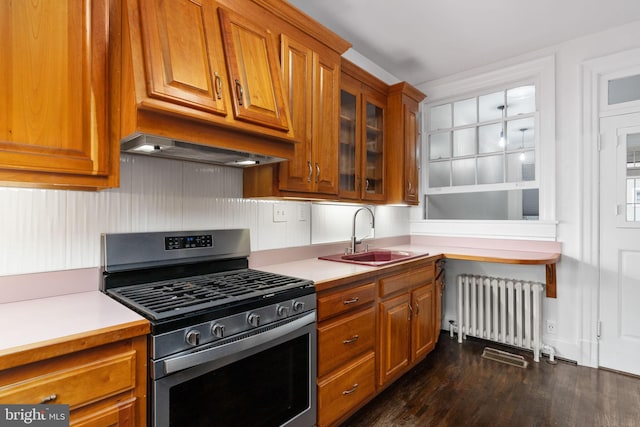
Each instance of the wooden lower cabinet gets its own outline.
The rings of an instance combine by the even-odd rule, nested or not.
[[[36,404],[41,403],[68,404],[70,411],[70,425],[78,427],[101,426],[146,426],[146,393],[147,339],[145,335],[100,345],[96,347],[10,368],[0,373],[0,404]]]
[[[318,426],[324,426],[330,425],[364,401],[375,394],[375,353],[371,351],[348,366],[318,383]]]
[[[439,320],[441,288],[437,283],[436,265],[433,259],[423,259],[386,269],[382,269],[368,277],[368,281],[356,278],[352,284],[343,284],[318,293],[318,426],[335,426],[344,421],[382,390],[409,370],[435,348]]]

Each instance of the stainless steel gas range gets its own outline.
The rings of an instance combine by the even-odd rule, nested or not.
[[[249,231],[245,229],[103,234],[103,276],[101,290],[149,319],[152,331],[149,340],[149,418],[155,427],[213,426],[311,426],[316,424],[316,314],[315,287],[312,281],[249,269],[248,258],[250,252]]]

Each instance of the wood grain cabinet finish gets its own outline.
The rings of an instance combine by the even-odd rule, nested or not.
[[[334,425],[375,394],[375,361],[376,313],[374,304],[375,294],[375,281],[365,283],[355,283],[330,292],[321,292],[318,297],[318,426]]]
[[[226,84],[225,62],[220,41],[220,31],[216,14],[215,3],[209,0],[198,1],[192,0],[140,0],[141,28],[147,76],[148,93],[150,97],[225,116],[227,112],[225,100],[229,93]]]
[[[339,173],[340,177],[339,196],[343,199],[372,202],[385,202],[385,147],[386,107],[387,101],[386,97],[387,85],[347,60],[342,59],[340,123],[339,138]]]
[[[0,1],[0,113],[0,182],[4,185],[43,187],[99,189],[118,186],[119,156],[119,144],[110,134],[109,52],[110,0],[43,0],[39,1]]]
[[[222,8],[218,8],[223,38],[226,63],[233,95],[233,111],[236,119],[247,121],[285,131],[289,130],[288,109],[283,93],[276,47],[271,31],[245,18],[240,14]]]
[[[101,345],[97,347],[7,369],[0,374],[0,402],[7,404],[37,404],[43,402],[69,405],[71,426],[138,426],[146,424],[146,336],[137,337]]]
[[[327,50],[319,52],[290,36],[281,34],[281,55],[282,69],[285,92],[288,96],[294,133],[299,141],[294,148],[294,155],[291,160],[280,165],[279,172],[279,189],[285,191],[320,193],[334,195],[338,194],[338,125],[337,120],[339,112],[340,61],[337,53]]]
[[[420,267],[409,269],[404,272],[381,278],[379,282],[379,290],[381,298],[379,304],[379,330],[378,385],[383,386],[396,378],[422,359],[435,347],[436,325],[435,314],[437,309],[434,294],[434,261]]]
[[[419,134],[418,122],[419,104],[424,100],[425,95],[405,82],[390,86],[387,97],[387,115],[388,119],[387,134],[387,144],[385,148],[387,165],[386,183],[387,187],[387,203],[401,203],[415,205],[419,204],[419,158],[418,154]]]

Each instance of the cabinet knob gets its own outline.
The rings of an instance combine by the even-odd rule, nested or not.
[[[46,397],[39,402],[39,404],[45,404],[49,402],[55,401],[57,399],[57,395],[55,393]]]
[[[309,171],[309,176],[308,174],[307,182],[311,182],[312,177],[313,173],[313,169],[312,166],[311,161],[307,161],[307,163]]]
[[[243,88],[239,80],[237,78],[235,81],[236,89],[236,93],[238,104],[238,105],[242,106],[243,104]]]
[[[214,72],[215,79],[216,85],[216,95],[218,99],[222,99],[222,80],[218,72]]]
[[[357,302],[359,301],[359,297],[353,297],[353,298],[346,300],[343,301],[343,304],[346,305],[352,304]]]
[[[343,340],[343,344],[350,344],[355,342],[359,339],[359,335],[354,335],[349,339]]]
[[[341,393],[344,395],[348,395],[353,393],[357,390],[358,386],[358,383],[355,383],[352,388],[348,390],[345,390]]]
[[[319,182],[320,174],[320,167],[318,162],[317,161],[315,165],[316,167],[316,177],[315,182],[317,183]]]

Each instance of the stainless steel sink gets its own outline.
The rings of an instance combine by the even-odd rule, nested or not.
[[[381,266],[403,261],[428,255],[428,253],[419,252],[401,251],[382,249],[377,249],[370,251],[352,254],[336,254],[318,257],[319,259],[339,262],[363,265],[372,266]]]

